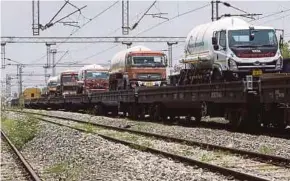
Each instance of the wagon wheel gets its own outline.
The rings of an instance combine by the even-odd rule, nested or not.
[[[237,130],[241,128],[242,126],[243,121],[244,123],[244,117],[243,113],[239,112],[241,111],[235,110],[233,110],[229,112],[228,116],[230,123],[231,130]]]
[[[274,127],[280,129],[285,129],[287,126],[287,124],[284,120],[284,113],[282,112],[281,114],[277,114],[278,116],[273,124]]]
[[[138,115],[137,112],[136,105],[130,105],[129,108],[129,115],[130,119],[135,120],[136,120]]]
[[[161,106],[157,104],[156,104],[153,109],[152,111],[153,113],[153,121],[159,122],[159,120],[160,122],[162,118],[161,117]]]
[[[146,113],[146,109],[145,106],[141,106],[139,110],[140,111],[139,118],[140,120],[144,120],[145,118]]]
[[[100,104],[99,104],[95,106],[95,108],[96,112],[95,110],[96,115],[103,116],[105,114],[104,110],[104,106]]]

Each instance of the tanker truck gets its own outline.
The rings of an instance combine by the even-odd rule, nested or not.
[[[77,94],[78,86],[78,82],[77,84],[78,78],[78,72],[73,70],[68,70],[61,72],[57,77],[57,91],[58,95],[75,95]]]
[[[136,46],[119,52],[112,58],[111,63],[109,74],[109,90],[118,90],[131,89],[135,87],[144,86],[162,86],[167,84],[166,77],[167,56],[163,52],[159,51],[154,51],[144,46]]]
[[[247,75],[252,75],[257,77],[265,73],[276,73],[282,71],[283,62],[283,58],[280,50],[283,43],[283,38],[281,34],[278,42],[278,30],[271,27],[261,26],[254,26],[239,18],[227,17],[216,21],[194,27],[187,36],[185,44],[184,53],[183,57],[178,61],[184,64],[185,68],[181,70],[177,79],[171,79],[174,80],[178,80],[178,82],[173,82],[174,85],[202,83],[239,80],[243,78]]]
[[[51,77],[48,79],[47,86],[48,95],[52,95],[56,96],[57,92],[57,83],[58,77],[56,76],[52,77]]]
[[[105,91],[107,91],[109,87],[109,78],[108,69],[100,65],[94,64],[90,65],[88,65],[81,68],[78,73],[78,79],[79,79],[78,83],[79,87],[78,92],[80,95],[81,93],[86,94],[94,92]]]

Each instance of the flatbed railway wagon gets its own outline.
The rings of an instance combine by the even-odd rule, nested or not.
[[[250,129],[261,126],[270,126],[280,128],[284,128],[290,124],[290,114],[289,110],[290,98],[290,76],[286,74],[270,74],[261,76],[258,80],[253,80],[253,76],[247,76],[247,78],[241,81],[226,82],[220,83],[209,83],[194,85],[171,86],[159,87],[140,87],[130,90],[122,90],[99,93],[95,93],[91,95],[80,95],[34,100],[25,103],[25,107],[48,109],[46,108],[57,109],[64,109],[73,111],[82,110],[93,110],[96,115],[116,115],[120,112],[127,115],[132,119],[138,119],[142,120],[147,114],[152,121],[167,121],[176,116],[182,116],[195,117],[195,121],[199,122],[203,116],[218,117],[225,117],[229,122],[233,129],[242,128]]]

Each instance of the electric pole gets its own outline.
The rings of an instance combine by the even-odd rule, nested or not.
[[[177,42],[167,42],[168,48],[168,58],[169,62],[168,60],[168,65],[171,69],[172,65],[172,45],[179,43]]]
[[[7,101],[11,96],[11,81],[12,77],[10,75],[6,74],[6,97],[5,95],[6,99]]]
[[[122,34],[124,35],[128,35],[129,33],[130,28],[129,25],[129,0],[122,0]]]
[[[51,53],[51,45],[55,45],[57,43],[46,43],[47,49],[47,62],[45,66],[44,65],[45,79],[45,83],[47,83],[47,77],[48,77],[47,73],[47,69],[52,67],[51,64],[51,55],[50,57]]]
[[[1,68],[4,69],[5,69],[5,47],[6,43],[5,42],[1,42]]]
[[[17,64],[17,71],[18,81],[19,79],[18,83],[19,87],[18,86],[19,90],[19,99],[21,97],[22,93],[22,80],[23,66],[22,64]]]
[[[212,0],[211,3],[211,11],[212,9],[211,13],[212,21],[215,21],[219,19],[219,9],[218,4],[221,2],[217,0]]]
[[[51,51],[52,57],[52,76],[55,76],[56,72],[56,68],[55,61],[57,50],[56,49],[52,49]]]
[[[32,26],[33,36],[39,35],[40,27],[40,13],[39,0],[33,0],[32,3]]]

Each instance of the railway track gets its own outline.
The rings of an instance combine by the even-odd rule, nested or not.
[[[241,150],[198,142],[155,134],[147,132],[133,130],[94,123],[90,123],[82,120],[70,119],[63,117],[46,115],[38,113],[31,113],[33,114],[47,117],[51,119],[58,119],[58,122],[55,121],[39,118],[41,120],[62,126],[66,126],[81,131],[89,131],[80,125],[90,125],[97,129],[90,129],[90,132],[95,133],[104,138],[131,146],[136,147],[140,149],[159,154],[179,160],[179,161],[209,169],[213,171],[217,172],[243,180],[290,180],[290,159],[276,156]],[[160,143],[161,141],[166,142],[165,146],[161,147],[152,146]],[[193,156],[204,150],[207,151],[201,156]],[[61,119],[64,123],[60,123],[59,119]],[[225,158],[228,159],[225,164]]]
[[[38,181],[42,181],[39,177],[35,172],[30,165],[25,159],[20,152],[13,144],[11,141],[3,131],[2,129],[1,131],[1,180],[21,180],[21,181],[25,180]]]

